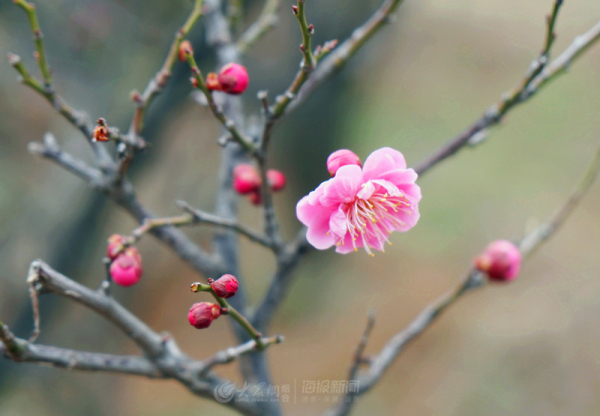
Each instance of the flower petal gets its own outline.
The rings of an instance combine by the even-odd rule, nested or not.
[[[363,182],[362,179],[362,172],[360,167],[356,165],[344,165],[337,171],[336,176],[325,183],[323,195],[319,197],[319,202],[323,205],[338,205],[342,203],[348,203],[353,202]]]
[[[329,222],[329,227],[332,233],[336,235],[339,238],[344,238],[347,232],[347,217],[341,206],[336,212],[331,215]]]
[[[400,169],[406,169],[406,162],[402,153],[394,149],[388,147],[384,147],[371,153],[366,160],[363,167],[363,176],[364,180],[379,179],[381,175],[387,172]]]

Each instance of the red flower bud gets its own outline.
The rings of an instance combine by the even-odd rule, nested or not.
[[[125,243],[126,237],[116,234],[115,234],[108,238],[107,256],[110,260],[114,260],[120,253],[120,249]]]
[[[238,289],[238,281],[236,277],[229,274],[225,274],[215,281],[211,283],[211,287],[218,297],[227,298],[234,296]]]
[[[268,182],[271,189],[276,192],[281,190],[285,187],[286,179],[283,173],[277,170],[267,170],[267,176]]]
[[[258,173],[255,168],[251,165],[247,164],[240,164],[234,169],[233,174],[233,184],[234,188],[238,193],[243,194],[247,194],[259,190],[261,183],[261,179]]]
[[[220,89],[225,92],[231,94],[240,94],[244,92],[249,83],[249,79],[247,71],[244,66],[235,63],[231,63],[224,66],[218,73],[218,82],[220,85]]]
[[[184,40],[180,43],[178,51],[178,59],[182,62],[188,61],[187,60],[187,56],[193,54],[193,49],[191,44],[188,40]]]
[[[249,201],[254,205],[261,205],[262,203],[262,197],[260,193],[260,189],[249,194]]]
[[[221,313],[221,309],[220,306],[212,303],[203,302],[193,304],[189,311],[188,316],[188,320],[191,325],[198,329],[206,328],[210,326],[213,320],[219,317]]]
[[[128,246],[125,251],[117,256],[112,263],[109,270],[113,281],[118,285],[127,287],[136,284],[142,278],[143,270],[141,260],[141,256],[137,249]]]
[[[519,274],[522,258],[520,251],[512,242],[504,240],[498,240],[490,244],[474,261],[474,265],[476,269],[487,274],[491,280],[502,281],[511,281]]]
[[[363,167],[359,157],[351,151],[346,149],[342,149],[332,153],[327,160],[327,169],[331,176],[334,177],[338,169],[343,166],[348,165],[357,165]]]

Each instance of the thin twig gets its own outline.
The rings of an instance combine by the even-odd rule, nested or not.
[[[184,25],[176,32],[174,39],[170,47],[166,58],[161,68],[158,72],[148,83],[139,100],[135,100],[136,106],[135,113],[130,128],[130,134],[138,135],[142,132],[144,124],[146,111],[148,107],[156,96],[160,93],[170,78],[172,71],[178,56],[179,47],[181,43],[189,34],[192,29],[195,25],[202,13],[203,0],[194,0],[194,6]]]
[[[233,139],[247,151],[252,154],[255,150],[251,139],[246,137],[237,127],[234,121],[225,114],[220,106],[215,101],[212,95],[212,91],[209,90],[192,53],[186,56],[187,57],[193,76],[196,81],[198,89],[202,91],[207,99],[208,105],[214,115],[228,131]]]
[[[293,101],[285,110],[281,116],[288,114],[297,108],[321,86],[324,82],[343,68],[346,64],[367,41],[387,23],[390,22],[390,17],[403,2],[403,0],[384,0],[378,9],[360,26],[355,29],[350,37],[343,42],[325,58],[319,64],[309,79],[298,91]]]
[[[185,201],[177,201],[176,204],[182,209],[192,216],[192,221],[198,223],[212,224],[212,225],[232,230],[246,237],[250,240],[271,249],[274,249],[274,244],[268,237],[261,235],[245,226],[235,219],[225,218],[220,217],[213,214],[207,213],[194,208]]]
[[[25,11],[32,31],[36,49],[36,53],[35,57],[41,72],[46,87],[50,88],[52,84],[52,75],[51,70],[48,64],[43,42],[43,36],[37,16],[36,10],[34,5],[24,0],[14,0],[15,4]]]
[[[354,359],[348,375],[348,380],[355,380],[361,365],[365,363],[364,350],[365,350],[375,323],[375,312],[370,310],[368,317],[367,324],[361,337],[359,343],[357,347],[354,355]]]
[[[421,175],[439,163],[453,155],[473,141],[474,137],[499,123],[505,114],[517,105],[528,100],[543,87],[565,72],[569,66],[596,42],[600,39],[600,21],[585,33],[575,38],[571,45],[549,64],[543,66],[542,70],[536,69],[532,73],[537,73],[532,79],[530,70],[522,82],[509,92],[503,95],[502,99],[491,107],[475,122],[468,128],[429,156],[415,167],[416,172]],[[544,61],[544,54],[539,59]]]

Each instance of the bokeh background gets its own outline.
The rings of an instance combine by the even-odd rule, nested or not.
[[[296,282],[271,331],[285,335],[287,342],[268,351],[275,381],[278,385],[344,378],[369,309],[377,309],[377,323],[367,352],[375,352],[429,302],[456,284],[468,269],[472,258],[492,239],[520,237],[526,228],[547,218],[566,197],[600,141],[600,45],[575,64],[567,74],[510,114],[483,146],[465,151],[422,177],[421,223],[407,234],[393,236],[393,246],[372,258],[361,252],[343,257],[331,251],[314,253],[297,269]],[[488,287],[464,298],[403,353],[381,383],[356,406],[356,415],[594,415],[600,413],[600,215],[600,187],[596,185],[566,226],[526,264],[514,285]],[[273,165],[286,173],[290,186],[275,199],[285,235],[292,236],[299,226],[293,211],[296,201],[326,178],[325,159],[330,152],[345,146],[363,157],[383,145],[398,148],[413,165],[471,122],[519,80],[540,49],[552,0],[406,0],[392,25],[381,32],[336,78],[325,85],[303,108],[281,123],[273,139]],[[20,337],[29,335],[31,320],[25,280],[29,262],[39,257],[79,282],[96,287],[104,275],[100,260],[109,234],[130,232],[136,224],[113,204],[55,165],[28,155],[26,146],[50,130],[67,150],[89,160],[90,152],[80,135],[35,94],[19,84],[7,62],[0,64],[0,316]],[[56,86],[73,105],[125,129],[132,114],[129,91],[143,88],[162,62],[174,32],[189,12],[190,1],[126,0],[59,0],[37,3]],[[176,383],[100,374],[78,373],[0,360],[0,415],[231,415],[230,411],[193,396]],[[177,64],[174,80],[153,106],[145,134],[153,147],[137,160],[131,175],[141,200],[161,216],[177,214],[173,201],[182,198],[201,208],[213,209],[218,150],[218,124],[190,99],[186,67]],[[194,331],[185,320],[189,305],[198,299],[187,288],[199,276],[149,236],[139,243],[146,270],[144,281],[133,289],[116,289],[115,296],[157,330],[170,330],[187,353],[201,359],[233,343],[227,319],[217,320],[208,331]],[[41,343],[115,353],[135,353],[132,343],[102,319],[71,302],[43,297]],[[251,87],[244,97],[248,114],[258,114],[257,90],[267,88],[274,94],[284,90],[298,66],[299,31],[285,1],[279,25],[244,59],[251,75]],[[377,7],[380,1],[331,1],[307,3],[308,16],[316,27],[315,42],[345,37]],[[0,2],[0,53],[17,52],[34,72],[31,37],[25,16],[9,1]],[[554,56],[600,19],[600,3],[593,0],[567,1],[559,18]],[[242,266],[251,300],[256,303],[264,291],[274,265],[268,253],[243,241]],[[285,404],[289,415],[318,414],[329,405],[322,399]],[[204,71],[213,70],[214,56],[202,41],[202,23],[192,34]],[[245,201],[241,201],[242,220],[260,227],[258,211]],[[186,233],[203,244],[209,244],[211,229],[189,228]],[[245,1],[247,18],[257,15],[261,1]],[[237,380],[235,364],[222,369],[223,374]]]

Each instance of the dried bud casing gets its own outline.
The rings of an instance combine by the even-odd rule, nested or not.
[[[180,43],[178,51],[178,58],[181,62],[185,62],[187,61],[187,57],[193,55],[193,49],[191,44],[188,40],[184,40]]]
[[[124,245],[126,241],[125,237],[117,234],[113,234],[108,240],[107,253],[107,257],[111,260],[113,260],[121,253],[121,249]]]

